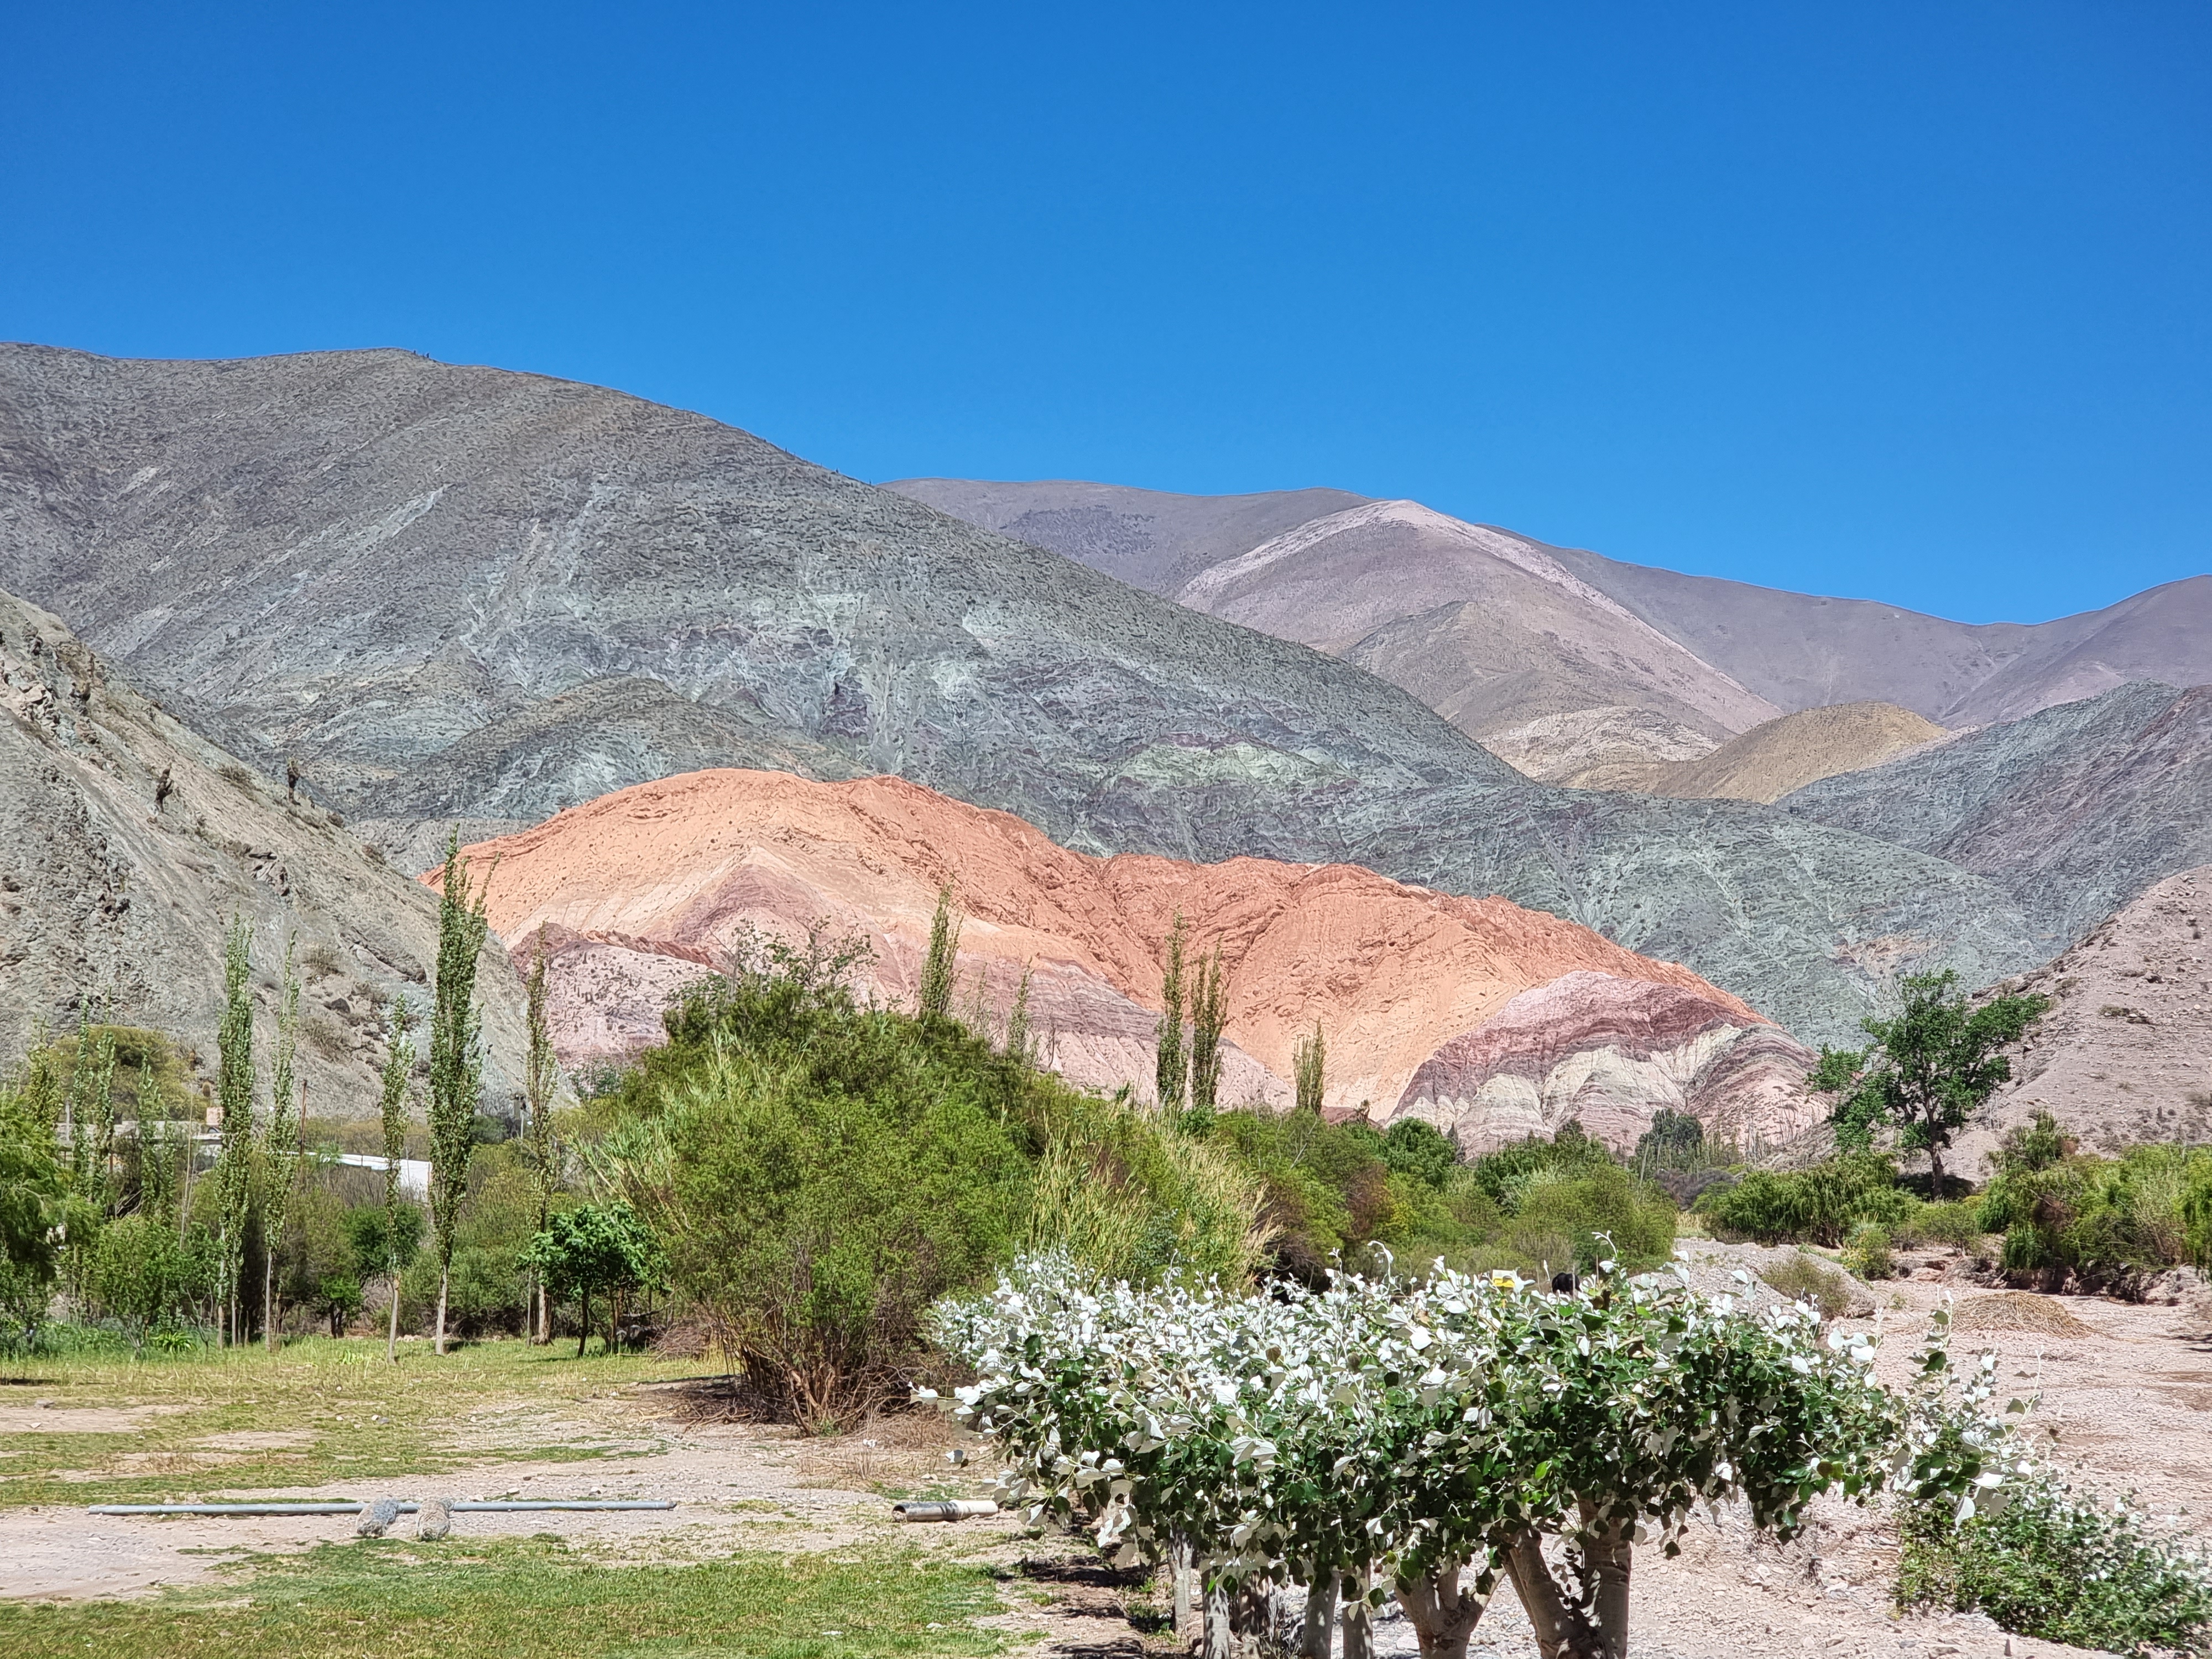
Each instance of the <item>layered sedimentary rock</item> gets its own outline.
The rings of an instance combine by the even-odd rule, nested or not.
[[[272,1041],[276,973],[289,937],[306,985],[299,1066],[310,1112],[325,1117],[366,1114],[376,1107],[381,1009],[397,994],[428,1007],[427,980],[436,956],[436,902],[349,835],[331,812],[290,797],[118,681],[53,617],[0,592],[0,1068],[23,1053],[39,1024],[65,1030],[82,1013],[168,1033],[213,1077],[227,928],[234,916],[249,924],[262,1044]],[[523,1033],[520,984],[497,951],[486,954],[478,981],[488,1050],[487,1104],[503,1111],[520,1077]]]
[[[1814,1055],[1771,1025],[1746,1025],[1734,1001],[1695,987],[1581,970],[1516,994],[1480,1027],[1440,1045],[1406,1085],[1391,1115],[1419,1117],[1453,1134],[1465,1150],[1474,1153],[1532,1135],[1553,1136],[1570,1119],[1618,1148],[1632,1148],[1658,1106],[1698,1116],[1711,1138],[1735,1142],[1747,1156],[1812,1127],[1821,1113],[1806,1097],[1802,1082]]]
[[[498,859],[490,914],[498,935],[524,958],[544,940],[559,1047],[572,1065],[613,1060],[659,1037],[659,1015],[671,992],[769,937],[795,943],[811,928],[860,936],[873,952],[860,988],[885,1003],[912,1005],[939,891],[951,886],[963,915],[957,1008],[977,1028],[1002,1033],[1022,975],[1030,974],[1031,1018],[1046,1060],[1079,1084],[1149,1093],[1168,940],[1180,914],[1194,957],[1219,951],[1227,990],[1226,1102],[1286,1103],[1294,1046],[1318,1022],[1328,1041],[1328,1109],[1385,1120],[1401,1109],[1410,1081],[1515,1009],[1509,1051],[1544,1043],[1555,1071],[1578,1064],[1607,1080],[1601,1132],[1631,1143],[1661,1103],[1779,1137],[1796,1121],[1768,1068],[1729,1059],[1769,1045],[1802,1055],[1753,1010],[1678,965],[1640,957],[1578,926],[1494,897],[1476,900],[1396,883],[1358,866],[1238,859],[1207,865],[1135,854],[1101,859],[1065,849],[1012,815],[973,808],[895,777],[823,784],[780,774],[721,769],[634,787],[469,850],[477,862]],[[1656,993],[1699,1011],[1691,1038],[1651,1011]],[[1687,1098],[1666,1068],[1691,1067]],[[1560,993],[1535,1006],[1526,997],[1555,985]]]

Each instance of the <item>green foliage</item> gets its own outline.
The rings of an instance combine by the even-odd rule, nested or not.
[[[1182,1110],[1188,1093],[1189,1058],[1184,1044],[1183,1012],[1186,925],[1179,909],[1174,915],[1168,942],[1162,988],[1162,1011],[1156,1030],[1155,1100],[1160,1110],[1171,1115]]]
[[[217,1103],[221,1110],[220,1140],[215,1176],[218,1212],[215,1232],[220,1249],[217,1300],[236,1310],[252,1194],[253,1098],[255,1085],[249,927],[242,917],[234,915],[225,944],[225,1004],[218,1030]]]
[[[917,1015],[922,1018],[951,1018],[957,974],[957,949],[963,919],[952,908],[952,886],[949,883],[939,890],[932,924],[932,931],[917,997]]]
[[[1869,1223],[1886,1227],[1906,1224],[1919,1207],[1911,1194],[1897,1186],[1895,1165],[1878,1154],[1864,1152],[1844,1154],[1800,1170],[1784,1172],[1752,1170],[1732,1188],[1711,1191],[1701,1197],[1696,1207],[1717,1236],[1729,1239],[1752,1238],[1764,1243],[1808,1242],[1838,1248],[1856,1227]]]
[[[1804,1302],[1818,1309],[1822,1318],[1833,1319],[1847,1315],[1852,1299],[1848,1282],[1842,1273],[1802,1250],[1796,1255],[1769,1264],[1759,1272],[1761,1279],[1781,1295],[1794,1302]]]
[[[101,1228],[93,1246],[88,1287],[94,1304],[120,1323],[134,1350],[142,1349],[149,1333],[162,1326],[178,1326],[186,1322],[195,1304],[210,1291],[208,1261],[188,1249],[173,1228],[141,1214],[114,1218]]]
[[[1614,1159],[1602,1143],[1588,1136],[1577,1121],[1569,1120],[1549,1141],[1533,1136],[1486,1154],[1471,1164],[1476,1181],[1505,1215],[1516,1215],[1530,1186],[1551,1180],[1570,1178],[1585,1170],[1613,1164]]]
[[[2007,1632],[2116,1653],[2203,1652],[2212,1632],[2212,1571],[2199,1547],[2150,1527],[2140,1511],[2074,1493],[2046,1473],[2025,1482],[1999,1510],[1954,1523],[1954,1506],[1948,1501],[1922,1501],[1902,1507],[1899,1603],[1984,1612]]]
[[[673,1285],[696,1304],[758,1387],[802,1423],[827,1427],[897,1395],[917,1355],[921,1312],[941,1293],[969,1285],[1011,1250],[1029,1216],[1032,1161],[1073,1097],[1060,1083],[1000,1054],[957,1022],[860,1007],[831,967],[841,957],[812,940],[805,955],[755,963],[690,988],[665,1018],[671,1040],[623,1074],[605,1103],[617,1121],[599,1154],[609,1177],[665,1243]]]
[[[1979,1220],[1979,1202],[1972,1199],[1917,1205],[1905,1218],[1892,1226],[1891,1235],[1898,1244],[1939,1243],[1970,1251],[1978,1249],[1985,1237]]]
[[[665,1267],[658,1242],[629,1205],[619,1201],[607,1205],[585,1204],[556,1213],[520,1255],[520,1265],[539,1275],[555,1297],[579,1301],[584,1313],[580,1323],[578,1357],[583,1356],[590,1323],[589,1310],[592,1297],[599,1296],[610,1310],[605,1346],[614,1347],[616,1320],[622,1292],[659,1281]]]
[[[1894,1124],[1900,1151],[1928,1151],[1934,1164],[1936,1197],[1943,1195],[1942,1152],[1970,1115],[2011,1075],[2009,1063],[1998,1050],[2018,1039],[2050,1006],[2047,997],[2003,995],[1976,1007],[1957,988],[1957,975],[1948,971],[1905,976],[1900,982],[1903,1007],[1895,1019],[1863,1019],[1861,1026],[1875,1041],[1869,1050],[1824,1049],[1808,1083],[1813,1089],[1838,1096],[1832,1115],[1839,1145],[1848,1151],[1869,1149],[1876,1124]]]
[[[1587,1274],[1602,1260],[1613,1257],[1630,1273],[1655,1269],[1672,1259],[1677,1212],[1664,1194],[1609,1161],[1555,1164],[1521,1185],[1517,1206],[1502,1235],[1505,1264],[1532,1271],[1573,1269]]]
[[[1039,1254],[1061,1253],[1105,1279],[1149,1284],[1176,1277],[1243,1285],[1262,1266],[1271,1238],[1261,1218],[1265,1194],[1261,1182],[1225,1149],[1203,1138],[1169,1129],[1154,1115],[1070,1100],[1036,1167],[1024,1249]]]
[[[47,1097],[28,1066],[14,1081],[0,1083],[0,1316],[9,1341],[29,1342],[44,1318],[50,1298],[58,1256],[74,1225],[80,1230],[91,1221],[56,1155],[52,1121],[46,1115]]]
[[[441,1269],[449,1267],[456,1244],[459,1212],[467,1187],[475,1122],[481,1107],[483,1056],[480,1038],[481,1013],[473,995],[478,963],[488,933],[484,888],[471,890],[470,872],[453,830],[449,837],[440,894],[440,927],[429,1037],[430,1200],[435,1244]],[[438,1334],[441,1352],[445,1343],[442,1304]]]
[[[1326,1043],[1318,1019],[1310,1036],[1299,1039],[1293,1050],[1294,1105],[1297,1111],[1318,1115],[1322,1109],[1326,1062]]]
[[[1442,1188],[1458,1160],[1456,1145],[1432,1126],[1418,1119],[1404,1118],[1391,1124],[1382,1137],[1381,1156],[1386,1166],[1394,1172],[1409,1176],[1433,1188]]]
[[[1190,998],[1189,1096],[1192,1110],[1211,1114],[1217,1107],[1222,1066],[1222,1042],[1226,1018],[1225,978],[1218,943],[1209,955],[1200,958]]]
[[[2212,1256],[2212,1150],[2162,1144],[2134,1146],[2115,1159],[2080,1152],[2050,1114],[2043,1113],[2033,1124],[2014,1130],[1997,1157],[1998,1173],[1981,1198],[1976,1219],[1982,1231],[2004,1234],[2002,1264],[2009,1273],[2056,1282],[2069,1273],[2106,1280]]]
[[[1631,1160],[1636,1170],[1647,1176],[1657,1170],[1697,1170],[1707,1166],[1708,1154],[1703,1125],[1693,1115],[1662,1108],[1655,1113],[1650,1127],[1639,1139]]]
[[[1890,1278],[1893,1272],[1891,1232],[1877,1223],[1863,1223],[1852,1231],[1844,1246],[1844,1261],[1848,1269],[1862,1279],[1871,1281]]]

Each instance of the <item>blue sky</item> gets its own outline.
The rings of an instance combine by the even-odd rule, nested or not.
[[[2212,568],[2212,7],[2131,3],[1225,6],[34,7],[20,0],[0,18],[0,335],[124,355],[207,356],[378,344],[592,380],[708,412],[854,476],[1081,477],[1203,493],[1323,484],[1398,497],[1628,559],[1985,619],[2040,620]]]

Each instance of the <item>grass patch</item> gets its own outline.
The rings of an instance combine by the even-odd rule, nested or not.
[[[577,1419],[596,1415],[590,1402],[636,1384],[695,1372],[698,1363],[616,1354],[575,1359],[571,1350],[508,1341],[464,1347],[440,1359],[425,1343],[403,1344],[398,1364],[386,1363],[380,1341],[299,1339],[272,1356],[257,1348],[146,1359],[72,1358],[5,1362],[0,1375],[33,1386],[6,1390],[14,1404],[48,1396],[60,1407],[155,1407],[119,1431],[0,1433],[0,1504],[196,1500],[220,1492],[337,1486],[385,1480],[397,1474],[434,1474],[466,1462],[568,1461],[639,1455],[648,1449]],[[204,1445],[212,1437],[244,1432],[301,1434],[300,1443],[260,1449]]]
[[[284,1654],[289,1659],[479,1656],[558,1659],[615,1655],[634,1659],[859,1659],[860,1655],[981,1656],[1000,1652],[1005,1638],[974,1622],[1002,1609],[988,1566],[913,1552],[829,1556],[747,1553],[684,1568],[598,1563],[542,1534],[479,1545],[426,1547],[398,1542],[322,1546],[299,1558],[258,1558],[246,1583],[127,1603],[0,1607],[0,1650],[22,1659],[70,1654],[75,1659],[223,1659],[240,1653]]]

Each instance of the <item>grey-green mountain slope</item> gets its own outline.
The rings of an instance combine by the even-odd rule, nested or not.
[[[222,363],[133,362],[16,346],[0,349],[0,582],[53,609],[198,726],[271,772],[299,756],[318,794],[418,866],[445,826],[516,827],[623,785],[709,764],[775,766],[826,778],[885,770],[1024,817],[1079,848],[1349,860],[1451,890],[1505,895],[1585,921],[1636,949],[1685,961],[1814,1039],[1846,1030],[1898,961],[1948,961],[1978,981],[2016,970],[2055,950],[1999,889],[1938,859],[1745,805],[1583,794],[1530,784],[1396,688],[1322,653],[1191,611],[1054,555],[809,465],[733,428],[596,388],[378,350]]]

